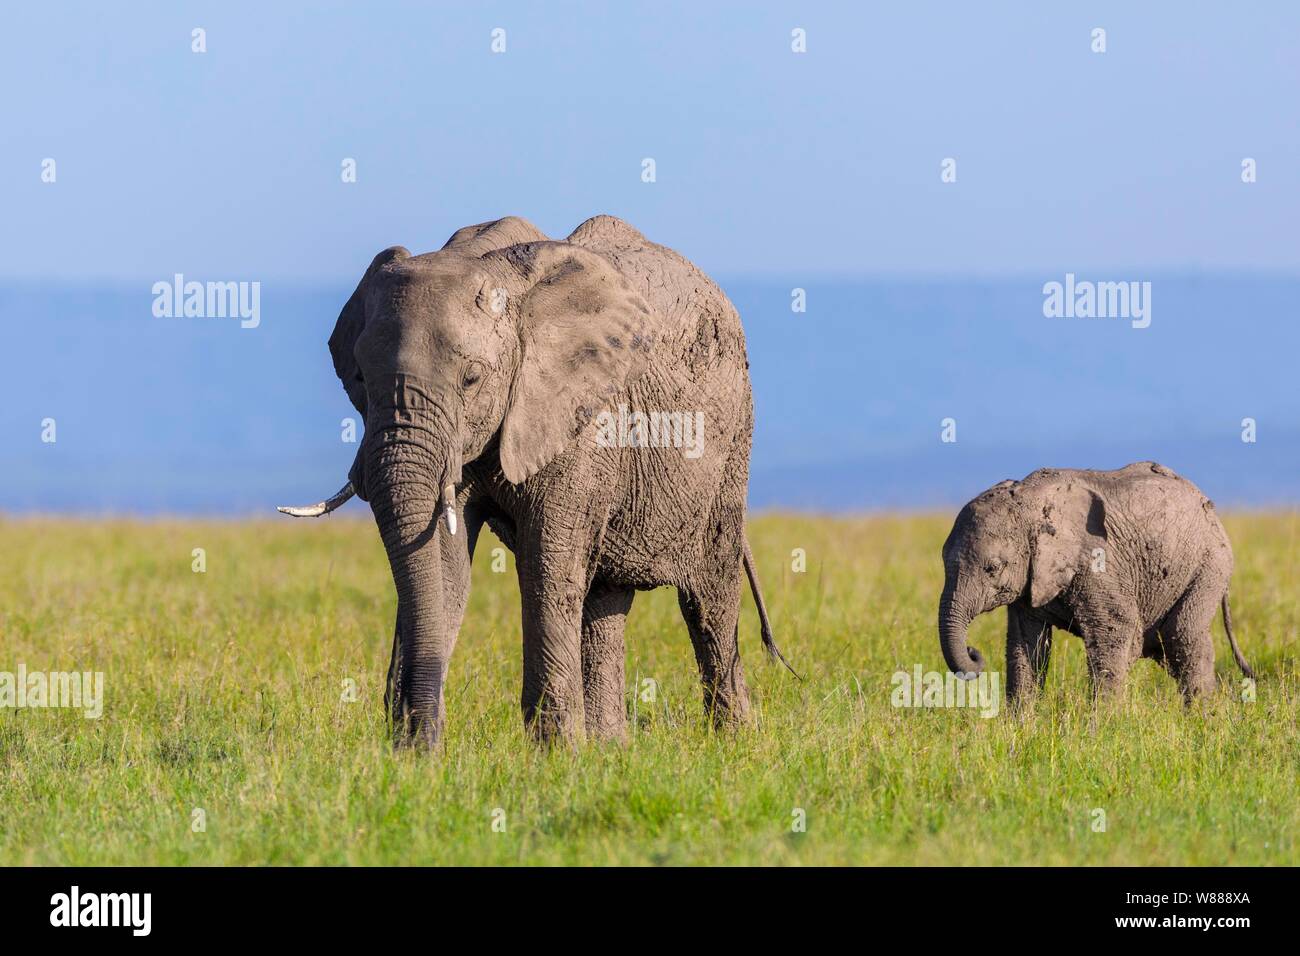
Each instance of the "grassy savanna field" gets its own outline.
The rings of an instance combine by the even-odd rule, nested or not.
[[[519,719],[520,653],[518,594],[513,570],[492,572],[494,539],[485,531],[476,556],[471,602],[451,669],[445,751],[432,758],[393,753],[385,732],[381,700],[396,600],[375,527],[360,517],[307,522],[130,522],[21,519],[0,522],[0,669],[104,671],[104,715],[93,721],[71,711],[0,709],[0,864],[1300,864],[1300,735],[1297,731],[1300,515],[1232,514],[1226,520],[1238,561],[1232,589],[1235,630],[1260,678],[1255,702],[1246,702],[1219,621],[1215,626],[1220,692],[1207,709],[1185,712],[1172,680],[1149,661],[1136,664],[1124,699],[1097,709],[1088,703],[1082,644],[1058,632],[1046,695],[1029,716],[982,718],[975,710],[898,710],[889,703],[894,670],[944,670],[933,623],[942,570],[938,555],[950,517],[824,518],[760,514],[749,530],[780,644],[806,681],[766,661],[748,596],[741,621],[741,645],[758,720],[741,733],[712,733],[703,718],[693,654],[671,590],[638,595],[628,625],[629,744],[546,750],[529,743]],[[970,637],[1002,670],[1004,611],[978,619]],[[794,548],[807,552],[806,573],[790,570]],[[194,548],[206,549],[206,573],[191,571]],[[639,693],[646,678],[658,684],[653,702]],[[204,810],[206,830],[192,830],[195,808]],[[344,701],[345,681],[356,681],[356,702]],[[804,812],[806,832],[793,832],[797,809]]]

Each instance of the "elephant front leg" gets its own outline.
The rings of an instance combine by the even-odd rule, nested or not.
[[[546,520],[545,513],[533,516],[521,530],[517,566],[520,587],[523,637],[523,682],[521,702],[524,723],[540,742],[576,741],[584,735],[583,664],[581,646],[584,606],[590,582],[588,571],[598,535],[582,534],[572,523]]]
[[[584,706],[581,637],[583,605],[583,590],[561,581],[528,570],[526,561],[520,563],[520,577],[523,608],[523,682],[521,705],[524,723],[540,742],[576,741],[584,735]]]
[[[626,616],[631,606],[635,592],[630,588],[617,588],[596,583],[588,595],[584,606],[581,645],[585,724],[588,737],[592,739],[625,741],[627,734],[625,691],[625,652],[624,631]]]
[[[1014,707],[1029,703],[1044,688],[1050,659],[1052,632],[1051,625],[1032,616],[1027,609],[1012,603],[1007,610],[1007,661],[1006,692],[1008,703]]]
[[[399,727],[402,719],[403,707],[401,696],[401,616],[399,608],[394,627],[394,633],[389,666],[386,681],[384,699],[385,710],[390,722],[390,728]]]
[[[540,742],[577,741],[584,736],[585,724],[582,642],[584,606],[593,582],[615,487],[616,455],[599,456],[576,453],[552,463],[554,474],[527,509],[517,517],[516,551],[523,620],[523,685],[521,701],[524,723]]]

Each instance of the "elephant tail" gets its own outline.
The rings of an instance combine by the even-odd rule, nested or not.
[[[1231,618],[1229,600],[1226,591],[1221,602],[1224,628],[1229,640],[1230,646],[1235,660],[1245,677],[1254,679],[1255,675],[1252,669],[1245,659],[1236,641],[1231,624]]]
[[[762,639],[765,649],[770,657],[781,662],[798,679],[803,680],[786,659],[775,642],[761,587],[758,581],[752,554],[748,540],[743,537],[743,563],[754,600],[759,614]]]

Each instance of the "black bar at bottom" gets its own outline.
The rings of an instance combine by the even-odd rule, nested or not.
[[[1184,940],[1194,935],[1228,945],[1259,930],[1283,931],[1294,914],[1293,871],[1258,869],[800,869],[796,870],[374,869],[69,869],[0,869],[0,921],[7,944],[31,937],[117,938],[126,942],[153,940],[213,943],[284,938],[296,944],[375,941],[378,926],[403,926],[419,935],[433,920],[448,919],[497,943],[504,936],[537,934],[540,918],[551,926],[542,936],[579,931],[594,916],[602,923],[638,924],[660,940],[675,925],[728,916],[728,934],[735,942],[780,923],[812,938],[837,927],[868,939],[873,930],[912,926],[927,933],[1003,932],[1054,934],[1047,939],[1119,938]]]

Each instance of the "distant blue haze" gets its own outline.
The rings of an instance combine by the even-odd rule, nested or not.
[[[746,321],[756,408],[751,505],[832,511],[945,506],[961,502],[985,486],[1043,465],[1109,467],[1153,457],[1189,476],[1223,504],[1300,503],[1300,390],[1297,385],[1299,279],[1154,277],[1151,327],[1139,330],[1120,319],[1047,319],[1042,313],[1044,276],[997,280],[805,282],[807,313],[790,311],[795,281],[722,280]],[[0,428],[11,438],[0,447],[0,510],[271,515],[273,504],[318,498],[340,486],[355,448],[340,441],[340,420],[354,414],[332,371],[325,343],[349,287],[263,286],[260,327],[242,330],[237,319],[155,318],[148,284],[129,286],[0,286],[0,311],[11,317],[13,398],[0,405]],[[941,420],[956,419],[957,443],[940,442]],[[58,442],[42,444],[40,422],[56,419]],[[1256,443],[1241,442],[1241,420],[1257,421]]]

